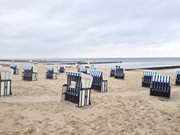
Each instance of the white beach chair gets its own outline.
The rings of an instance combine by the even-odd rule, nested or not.
[[[5,69],[0,68],[0,96],[7,96],[12,95],[11,87],[12,73],[13,73],[11,69],[7,69],[3,68]]]
[[[79,105],[77,106],[80,107],[86,106],[91,104],[91,89],[92,81],[92,77],[88,75],[83,73],[73,72],[68,72],[67,75],[67,83],[63,85],[63,89],[62,94],[64,99],[68,101],[70,101]]]

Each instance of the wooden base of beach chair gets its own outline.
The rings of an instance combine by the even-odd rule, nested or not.
[[[142,87],[145,87],[150,88],[151,83],[149,82],[142,82]]]
[[[170,86],[168,89],[164,90],[160,89],[162,90],[158,89],[150,89],[150,95],[152,96],[156,96],[163,97],[170,98],[170,90],[171,92],[170,88]]]
[[[23,76],[23,80],[28,81],[36,81],[37,79],[37,73],[32,73],[34,74],[31,74],[27,75],[29,74],[24,74]]]
[[[99,83],[93,84],[91,88],[97,91],[102,92],[108,92],[108,82],[109,81],[106,80],[102,81],[102,82],[98,84]]]
[[[11,86],[11,80],[0,80],[0,96],[8,96],[12,95]]]
[[[176,80],[176,85],[180,85],[180,80]]]
[[[123,79],[124,81],[125,77],[124,75],[120,76],[115,76],[116,79]]]
[[[55,74],[48,74],[47,72],[46,77],[48,79],[57,79],[57,74],[53,73]]]
[[[65,101],[63,100],[69,101],[78,105],[78,107],[82,107],[86,106],[91,105],[90,96],[91,98],[91,90],[89,89],[84,89],[78,90],[72,89],[68,90],[69,88],[69,86],[65,85],[63,85],[63,89],[62,96],[63,94],[62,98],[65,98],[61,100]]]

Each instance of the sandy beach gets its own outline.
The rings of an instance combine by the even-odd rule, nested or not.
[[[125,71],[125,80],[120,80],[108,77],[108,93],[100,93],[93,90],[91,97],[92,105],[84,108],[78,108],[75,104],[68,102],[62,102],[60,94],[61,95],[62,86],[66,81],[66,74],[59,74],[57,80],[48,80],[45,78],[46,66],[38,63],[38,81],[34,81],[30,82],[22,80],[22,64],[20,67],[20,75],[14,75],[12,81],[12,91],[13,95],[9,97],[0,97],[0,135],[75,135],[180,135],[180,87],[175,86],[175,71],[171,70],[158,70],[158,72],[171,76],[172,90],[170,99],[166,99],[162,98],[149,96],[149,89],[141,87],[141,81],[143,73],[143,70]],[[108,74],[111,70],[105,67],[100,69]],[[76,71],[76,68],[66,68],[66,71]]]

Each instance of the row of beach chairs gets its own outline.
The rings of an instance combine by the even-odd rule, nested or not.
[[[31,64],[27,64],[25,65],[24,66],[22,76],[23,80],[26,80],[33,81],[37,80],[37,70],[35,66],[36,65]],[[48,66],[46,74],[46,78],[49,79],[57,79],[57,74],[59,73],[63,73],[65,72],[65,68],[64,66],[60,66],[60,67],[49,65],[51,66]],[[19,70],[16,64],[11,64],[10,67],[13,71],[13,74],[17,74],[15,75],[19,74]]]
[[[87,70],[86,68],[86,73],[78,72],[68,72],[66,73],[67,77],[67,82],[63,86],[62,95],[62,99],[64,99],[72,102],[75,103],[80,107],[86,106],[91,104],[91,89],[93,89],[97,90],[101,92],[107,92],[108,79],[106,75],[101,71],[99,71],[94,68],[88,68]],[[155,96],[167,97],[169,98],[171,94],[170,76],[161,75],[156,72],[150,71],[144,71],[143,77],[142,80],[142,86],[150,88],[150,95]],[[11,88],[11,83],[12,75],[14,72],[14,70],[2,70],[0,73],[0,96],[7,96],[12,95]],[[24,66],[23,79],[26,80],[37,80],[37,71],[34,65],[29,64]],[[58,72],[58,68],[54,66],[49,66],[47,70],[46,76],[51,79],[54,78],[54,74]],[[180,81],[180,72],[177,72],[176,79],[176,84],[178,85]],[[115,67],[118,69],[121,67]]]
[[[150,89],[150,95],[154,96],[158,96],[170,98],[171,92],[171,87],[170,76],[161,75],[156,72],[150,71],[144,71],[142,81],[142,86],[145,87],[151,88]],[[176,75],[176,85],[180,85],[180,71],[178,71]]]

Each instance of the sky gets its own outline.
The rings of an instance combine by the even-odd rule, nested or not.
[[[0,0],[0,58],[77,58],[114,57],[180,57],[180,0],[100,0]]]

